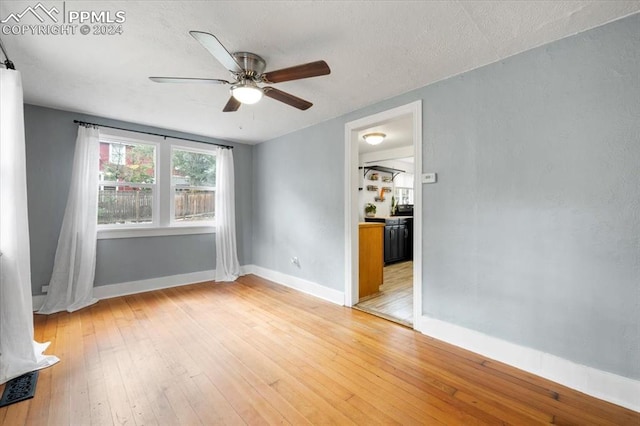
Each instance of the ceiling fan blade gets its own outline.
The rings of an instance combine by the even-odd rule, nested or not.
[[[197,31],[190,31],[190,34],[197,40],[227,69],[232,72],[243,72],[241,67],[234,58],[220,42],[215,36],[209,33]]]
[[[187,83],[210,84],[229,84],[229,82],[225,80],[217,79],[195,78],[168,77],[149,77],[149,79],[155,82],[160,83]]]
[[[263,74],[263,80],[267,83],[276,83],[307,78],[330,74],[331,71],[328,65],[324,60],[318,61],[291,67],[269,72]]]
[[[223,109],[223,112],[234,112],[238,110],[241,105],[241,102],[234,97],[232,95]]]
[[[306,110],[313,105],[312,103],[280,90],[276,89],[272,87],[263,88],[264,95],[271,98],[279,101],[301,110]]]

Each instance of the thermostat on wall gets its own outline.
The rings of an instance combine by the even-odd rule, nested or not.
[[[422,183],[425,184],[436,183],[437,181],[437,173],[423,173],[422,176]]]

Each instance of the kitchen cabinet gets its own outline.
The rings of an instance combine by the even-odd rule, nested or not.
[[[391,217],[387,218],[366,218],[365,221],[370,222],[382,222],[385,224],[384,231],[384,263],[387,264],[405,260],[411,260],[413,255],[412,251],[413,245],[413,219],[402,217]]]
[[[409,223],[410,219],[393,219],[385,223],[385,241],[384,260],[385,264],[391,263],[404,260],[408,260],[412,257],[410,256],[411,246],[411,236]]]
[[[361,223],[359,226],[359,299],[379,292],[379,288],[383,281],[383,273],[384,227],[384,223]]]

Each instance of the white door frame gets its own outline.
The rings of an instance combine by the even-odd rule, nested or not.
[[[344,305],[350,307],[357,303],[359,296],[359,270],[358,225],[359,216],[358,207],[358,189],[359,185],[358,162],[358,131],[396,119],[402,116],[411,115],[415,170],[414,177],[414,193],[413,278],[413,328],[417,329],[418,322],[422,314],[422,188],[421,180],[422,168],[422,104],[421,100],[346,123],[345,130],[345,227],[346,234],[345,243],[345,286],[344,290],[345,300]]]

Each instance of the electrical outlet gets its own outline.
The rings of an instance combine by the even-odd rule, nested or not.
[[[300,263],[298,257],[295,257],[295,256],[291,258],[291,263],[299,267],[300,265]]]

